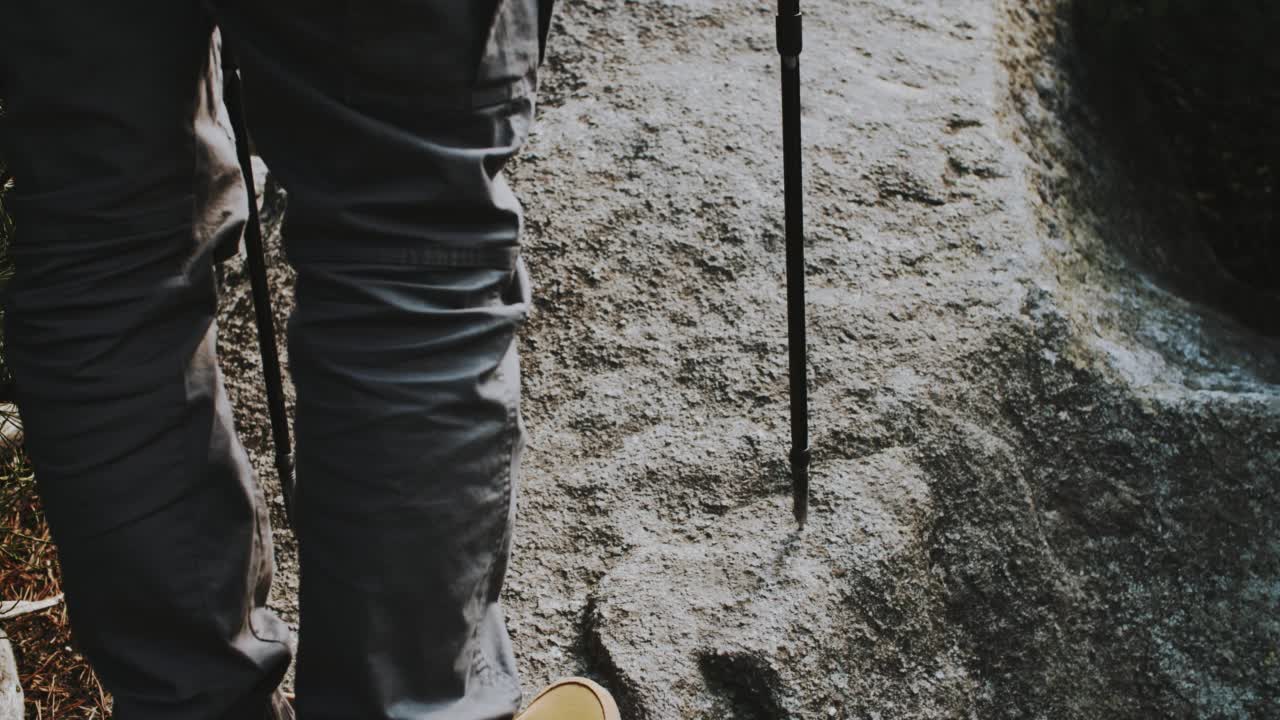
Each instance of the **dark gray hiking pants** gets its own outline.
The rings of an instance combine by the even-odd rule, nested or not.
[[[498,172],[525,140],[531,122],[539,51],[539,0],[184,0],[0,0],[0,96],[5,102],[2,149],[13,175],[17,273],[8,292],[5,338],[31,457],[61,557],[74,632],[114,698],[118,720],[256,720],[264,715],[290,659],[285,625],[263,606],[272,571],[271,537],[261,492],[236,434],[215,356],[213,249],[242,230],[246,197],[221,99],[215,22],[243,68],[248,122],[257,148],[288,191],[287,254],[298,273],[297,308],[288,327],[289,356],[297,393],[297,524],[302,566],[297,708],[304,719],[508,719],[518,705],[519,685],[498,599],[509,550],[515,477],[523,444],[515,334],[530,305],[527,277],[517,258],[521,208]]]

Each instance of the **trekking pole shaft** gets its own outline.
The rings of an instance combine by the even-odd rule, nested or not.
[[[798,0],[780,0],[777,23],[779,52],[781,57],[785,210],[786,262],[789,352],[790,410],[792,445],[790,456],[793,486],[794,514],[802,526],[807,518],[809,493],[808,472],[810,459],[808,417],[806,325],[805,320],[805,287],[802,149],[799,57],[802,50],[802,23]]]
[[[245,246],[265,385],[275,453],[275,462],[287,511],[291,512],[295,472],[271,302],[259,213],[258,212],[249,143],[244,121],[242,93],[237,70],[233,62],[227,59],[224,63],[224,96],[235,137],[237,154],[248,195],[248,217],[244,234]]]

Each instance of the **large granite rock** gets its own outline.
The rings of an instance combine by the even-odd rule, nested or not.
[[[1124,187],[1099,184],[1104,161],[1073,118],[1080,114],[1053,50],[1055,3],[1048,0],[805,0],[804,106],[807,153],[814,502],[810,527],[797,533],[789,515],[779,107],[771,6],[701,0],[585,0],[564,6],[551,47],[537,132],[510,175],[527,206],[527,252],[538,300],[524,340],[526,416],[531,433],[507,602],[527,690],[565,673],[591,673],[618,691],[629,719],[812,718],[1111,718],[1280,716],[1280,370],[1278,345],[1179,295],[1120,248],[1137,237],[1159,243],[1154,223],[1124,209]],[[272,475],[243,286],[227,291],[226,350],[242,422],[264,479]],[[296,566],[285,552],[276,604],[289,614]]]

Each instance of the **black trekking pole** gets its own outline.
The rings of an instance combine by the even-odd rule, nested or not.
[[[807,363],[804,291],[804,248],[800,78],[799,56],[802,50],[802,18],[798,0],[779,0],[777,23],[777,42],[781,60],[787,294],[788,316],[791,441],[790,460],[793,488],[793,509],[796,520],[802,528],[807,520],[809,500],[809,466],[811,458],[808,435]]]
[[[287,516],[292,516],[295,471],[284,396],[282,375],[277,348],[260,221],[257,204],[250,149],[243,113],[243,99],[238,69],[231,53],[224,43],[222,50],[222,64],[224,76],[224,99],[234,132],[237,154],[248,195],[248,217],[244,237],[260,351],[275,453],[275,465],[280,480]]]

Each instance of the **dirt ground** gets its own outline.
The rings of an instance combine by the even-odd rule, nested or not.
[[[527,209],[526,255],[535,284],[536,310],[523,336],[524,411],[531,434],[506,603],[527,692],[562,674],[591,674],[618,692],[628,719],[1280,717],[1280,533],[1280,347],[1174,293],[1123,248],[1159,230],[1123,208],[1124,186],[1111,187],[1058,59],[1058,13],[1052,0],[806,0],[804,71],[814,497],[810,527],[798,533],[790,516],[779,93],[772,5],[689,0],[582,0],[565,4],[555,25],[535,134],[509,174]],[[278,572],[273,605],[296,621],[297,564],[275,483],[246,281],[235,264],[226,269],[221,350],[243,436],[276,503]],[[281,322],[288,309],[289,272],[273,249]]]

